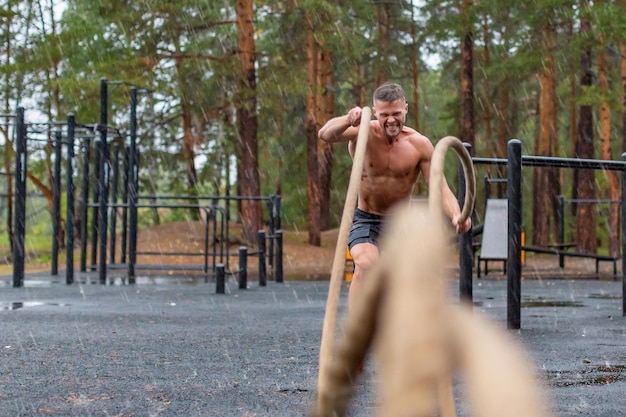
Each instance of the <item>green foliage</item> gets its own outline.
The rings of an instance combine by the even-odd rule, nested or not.
[[[166,211],[166,214],[163,219],[164,223],[174,222],[187,221],[190,219],[189,214],[189,209],[171,209]]]
[[[489,0],[474,2],[468,11],[461,13],[462,1],[396,1],[392,2],[307,0],[295,2],[264,0],[255,2],[256,15],[258,144],[262,195],[281,191],[285,227],[306,228],[305,98],[308,90],[305,65],[306,13],[312,17],[316,39],[331,51],[334,71],[335,114],[342,114],[355,105],[369,105],[378,78],[400,82],[409,93],[413,89],[411,69],[416,51],[419,76],[417,104],[410,96],[409,112],[419,111],[420,130],[434,142],[449,134],[461,136],[459,90],[459,41],[468,32],[474,36],[475,155],[486,153],[486,117],[491,113],[491,142],[496,133],[495,111],[501,90],[509,89],[510,110],[504,123],[507,136],[522,139],[525,153],[533,153],[538,124],[539,75],[544,68],[547,44],[543,28],[554,27],[554,54],[559,104],[559,151],[570,157],[568,106],[571,93],[570,80],[579,81],[581,50],[589,48],[594,59],[603,47],[609,52],[610,97],[604,97],[596,86],[575,91],[576,104],[596,106],[604,99],[610,102],[615,133],[619,130],[623,111],[617,50],[626,30],[626,15],[620,2],[602,2],[582,11],[573,0],[539,0],[532,2]],[[68,0],[63,15],[55,15],[48,2],[35,1],[0,4],[0,19],[11,24],[3,25],[3,35],[12,52],[0,54],[0,93],[7,112],[26,101],[39,118],[64,120],[71,111],[80,123],[92,124],[100,120],[100,78],[124,83],[108,85],[109,118],[128,142],[129,116],[129,85],[144,87],[139,96],[137,141],[140,153],[140,194],[210,194],[235,190],[236,154],[240,145],[236,122],[240,70],[237,58],[238,39],[234,2],[207,0],[163,0],[128,2],[117,0]],[[339,223],[352,162],[344,146],[334,146],[331,210],[335,226]],[[183,155],[181,113],[184,103],[192,110],[197,189],[188,190],[188,162]],[[29,171],[40,179],[46,178],[47,160],[41,156],[29,160]],[[581,16],[589,19],[592,31],[581,36],[577,29]],[[182,211],[173,210],[163,214],[162,221],[186,218]],[[153,223],[153,212],[140,209],[141,225]],[[615,151],[624,150],[617,132],[613,137]],[[425,63],[435,53],[441,64]],[[31,234],[46,233],[44,226]],[[455,168],[446,167],[453,178]],[[524,179],[530,189],[531,178]]]

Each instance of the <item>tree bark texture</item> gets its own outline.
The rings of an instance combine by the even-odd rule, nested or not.
[[[591,203],[583,202],[577,204],[576,215],[576,241],[578,250],[593,253],[597,251],[595,206]],[[576,157],[593,159],[594,155],[593,130],[593,108],[589,105],[581,105],[579,109],[578,131],[576,145]],[[595,176],[593,170],[585,169],[575,170],[575,180],[574,187],[578,190],[578,199],[595,199]],[[582,74],[580,84],[583,89],[592,85],[593,73],[591,66],[591,56],[590,49],[586,49],[582,52],[581,61]],[[589,24],[585,21],[581,21],[581,30],[584,31]]]
[[[620,46],[620,65],[622,96],[622,102],[623,106],[622,115],[622,133],[621,131],[622,139],[622,147],[621,152],[626,152],[626,39],[621,41]]]
[[[257,137],[258,123],[256,109],[257,105],[256,88],[255,53],[253,0],[237,0],[237,14],[239,49],[239,56],[241,73],[240,96],[241,100],[238,104],[237,115],[240,144],[241,176],[239,177],[241,197],[253,197],[260,196],[260,186]],[[241,207],[244,238],[251,242],[256,242],[258,230],[262,228],[262,218],[260,202],[256,200],[247,200],[243,199]]]
[[[193,133],[191,118],[192,119],[190,106],[184,98],[181,102],[182,112],[183,138],[182,151],[186,166],[188,193],[190,195],[197,195],[197,173],[195,165],[195,149],[196,139]],[[192,217],[196,220],[200,219],[199,209],[192,210]],[[189,202],[192,204],[197,204],[197,200]]]
[[[599,115],[601,151],[601,159],[608,160],[612,160],[611,141],[611,130],[610,105],[608,101],[609,91],[609,84],[607,76],[607,62],[605,49],[603,47],[598,54],[598,83],[604,98],[601,104]],[[611,203],[609,205],[608,234],[609,242],[609,253],[615,256],[619,255],[620,251],[619,235],[620,227],[620,205]],[[609,185],[609,200],[619,200],[621,196],[621,192],[620,181],[615,171],[605,171]],[[604,45],[604,38],[600,35],[599,44]]]
[[[331,118],[333,118],[335,97],[333,85],[334,83],[334,75],[332,57],[331,53],[325,49],[325,45],[319,45],[318,56],[317,62],[318,66],[316,88],[316,131]],[[318,179],[320,195],[320,227],[321,231],[330,229],[331,225],[330,213],[333,159],[333,145],[319,140],[317,141],[318,151],[318,162],[319,166]]]
[[[419,51],[417,35],[417,25],[414,16],[414,8],[413,1],[411,1],[411,34],[413,45],[412,43],[410,51],[411,67],[412,93],[413,108],[411,112],[413,115],[413,128],[418,131],[420,131],[419,116],[419,62]]]
[[[493,150],[492,137],[491,88],[491,81],[488,75],[485,75],[483,83],[484,87],[484,93],[482,99],[484,102],[484,114],[485,136],[484,145],[485,143],[484,153],[486,158],[492,158],[494,153]],[[483,55],[483,65],[488,68],[491,64],[491,58],[490,54],[491,40],[489,24],[486,16],[483,20],[483,37],[485,44]],[[490,166],[486,166],[486,172],[490,172]]]
[[[307,169],[307,195],[309,244],[316,246],[321,246],[320,202],[318,150],[318,139],[317,135],[318,129],[316,122],[316,96],[315,91],[318,77],[317,73],[318,69],[317,60],[318,60],[317,47],[314,34],[313,18],[309,11],[305,15],[307,35],[306,39],[305,64],[307,71],[308,87],[306,98],[306,119],[305,123],[306,141]]]
[[[475,129],[474,131],[474,105],[473,101],[474,97],[473,74],[473,33],[471,30],[471,22],[467,22],[465,26],[466,31],[463,36],[461,43],[461,90],[462,112],[461,118],[462,136],[462,141],[468,143],[474,148]],[[463,16],[470,16],[469,10],[474,3],[470,0],[463,0]]]
[[[557,114],[556,91],[554,72],[553,46],[552,42],[553,28],[547,23],[543,31],[543,36],[545,44],[545,49],[543,63],[543,71],[540,75],[540,101],[539,105],[540,127],[537,148],[538,156],[552,156],[552,150],[557,139]],[[553,209],[556,205],[557,196],[552,188],[553,184],[551,177],[556,170],[552,168],[534,168],[534,174],[535,178],[533,196],[533,233],[532,240],[534,245],[543,246],[550,244],[550,225],[553,220]]]
[[[377,18],[378,40],[378,50],[380,55],[377,61],[376,68],[377,72],[376,77],[376,86],[380,85],[389,80],[389,58],[391,38],[391,31],[392,19],[391,4],[387,2],[381,2],[377,4]]]
[[[505,79],[501,81],[498,90],[498,98],[496,114],[497,120],[496,156],[496,158],[506,159],[507,155],[507,143],[510,138],[509,118],[510,108],[510,93],[508,85],[508,80]],[[502,198],[506,197],[506,185],[499,183],[497,186],[497,194],[498,198]],[[496,169],[498,170],[494,177],[501,178],[506,178],[507,174],[506,167],[497,166]]]

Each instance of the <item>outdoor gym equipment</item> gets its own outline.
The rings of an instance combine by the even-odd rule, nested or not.
[[[507,327],[511,329],[519,329],[521,325],[521,250],[529,250],[529,246],[522,248],[521,240],[522,230],[522,167],[541,167],[583,169],[621,171],[622,176],[621,235],[626,237],[626,205],[624,201],[626,197],[626,153],[622,154],[621,161],[581,159],[526,155],[522,155],[522,145],[520,140],[512,139],[507,144],[507,159],[481,158],[476,157],[472,158],[473,164],[496,165],[507,165],[507,232],[508,236],[507,249]],[[622,238],[621,264],[622,268],[622,293],[626,295],[626,239]],[[471,300],[471,281],[468,281],[467,293],[460,295]],[[553,254],[568,256],[578,256],[568,252],[554,250]],[[626,317],[626,297],[622,296],[622,315]],[[469,249],[460,248],[471,252],[471,240],[461,245],[468,245]],[[465,265],[461,263],[461,276]],[[589,254],[584,255],[588,257],[594,257]]]
[[[52,189],[52,242],[51,275],[58,276],[61,222],[62,170],[64,151],[66,156],[66,174],[65,195],[67,199],[65,229],[66,264],[65,283],[74,283],[74,218],[80,217],[80,272],[87,272],[87,240],[91,239],[91,259],[90,270],[97,271],[100,283],[105,284],[107,279],[107,269],[127,269],[128,283],[135,283],[135,269],[154,270],[200,270],[207,274],[210,268],[213,273],[219,265],[229,265],[230,254],[225,246],[228,239],[229,204],[235,200],[256,200],[268,202],[269,220],[269,235],[263,230],[257,231],[264,236],[258,252],[242,252],[249,256],[259,256],[259,283],[265,285],[265,265],[267,260],[275,281],[283,282],[282,255],[282,232],[280,228],[280,196],[254,196],[238,197],[214,195],[210,196],[146,196],[138,194],[139,153],[137,147],[137,93],[146,89],[130,86],[130,145],[124,146],[127,133],[108,125],[107,107],[108,85],[125,83],[101,78],[100,83],[100,123],[79,124],[71,113],[65,122],[29,123],[25,121],[24,108],[18,108],[16,114],[1,115],[15,131],[15,171],[2,176],[14,182],[14,224],[12,237],[13,251],[13,287],[23,287],[25,274],[26,193],[27,164],[30,151],[28,147],[31,142],[54,143],[54,171]],[[204,245],[202,253],[192,252],[157,252],[158,256],[203,256],[203,265],[153,265],[137,263],[137,255],[151,254],[137,247],[138,208],[163,208],[164,207],[210,212],[204,230]],[[76,217],[74,184],[78,172],[82,172],[80,213]],[[121,263],[116,263],[116,235],[118,210],[122,211],[120,249]],[[240,288],[244,288],[246,273],[241,266],[248,263],[240,258]],[[141,200],[147,199],[175,200],[157,204],[144,204]],[[76,153],[82,158],[79,170],[74,168]],[[192,198],[197,204],[178,204],[183,200]],[[122,203],[118,203],[118,191],[121,181],[123,185],[121,192]],[[211,203],[201,204],[200,200],[211,199]],[[29,136],[34,133],[45,138]],[[266,239],[269,247],[265,251]],[[67,133],[60,130],[67,127]],[[225,208],[217,206],[224,203]],[[209,257],[213,262],[209,266]],[[122,159],[119,152],[124,152]]]

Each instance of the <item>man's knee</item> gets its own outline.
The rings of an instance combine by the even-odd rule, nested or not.
[[[368,269],[378,258],[379,254],[378,249],[375,245],[369,244],[360,244],[353,247],[351,251],[352,258],[355,265],[355,275],[364,271]]]

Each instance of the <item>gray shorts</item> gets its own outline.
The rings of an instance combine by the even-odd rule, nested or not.
[[[363,211],[357,208],[354,213],[352,224],[348,239],[348,246],[350,250],[357,244],[362,243],[370,243],[378,246],[378,242],[379,236],[383,228],[384,217],[382,216]]]

